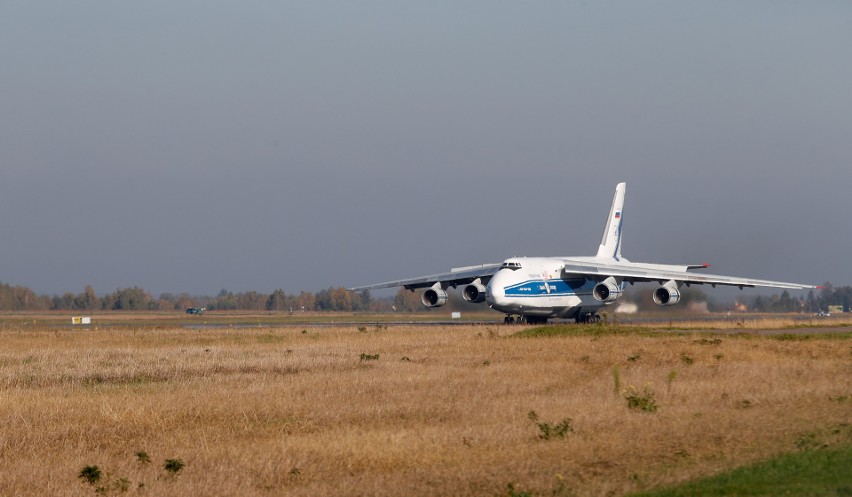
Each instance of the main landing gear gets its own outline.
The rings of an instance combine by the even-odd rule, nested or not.
[[[549,318],[543,317],[531,316],[525,315],[521,315],[516,317],[511,315],[507,315],[504,319],[504,324],[546,324]]]
[[[577,315],[575,319],[576,323],[580,324],[591,323],[589,324],[598,323],[601,321],[601,316],[594,313],[586,312],[588,313],[581,313]]]

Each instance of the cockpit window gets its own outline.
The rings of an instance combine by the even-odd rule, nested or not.
[[[501,267],[501,269],[509,269],[513,271],[520,269],[521,269],[521,264],[518,262],[504,262]]]

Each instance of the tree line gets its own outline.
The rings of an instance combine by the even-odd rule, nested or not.
[[[288,294],[279,288],[269,294],[253,291],[234,293],[224,289],[215,296],[191,296],[185,293],[178,294],[164,293],[157,297],[140,287],[123,288],[99,297],[90,285],[78,294],[67,292],[61,295],[38,295],[29,288],[0,283],[0,310],[9,311],[50,310],[94,311],[99,310],[128,310],[137,311],[148,310],[157,311],[182,310],[192,307],[204,307],[210,310],[303,311],[380,311],[384,301],[372,299],[370,292],[351,292],[344,288],[334,287],[314,293],[302,291],[298,294]],[[387,304],[390,309],[393,304]]]
[[[138,311],[148,310],[155,311],[184,310],[191,307],[204,307],[210,310],[272,311],[281,312],[324,311],[355,312],[361,311],[382,312],[410,312],[428,310],[420,303],[420,292],[411,292],[402,288],[391,299],[374,299],[369,291],[352,292],[340,287],[332,287],[315,293],[304,291],[291,295],[278,288],[269,294],[253,291],[234,293],[224,289],[215,296],[191,296],[185,293],[178,294],[164,293],[154,297],[150,292],[138,287],[123,288],[99,297],[90,285],[78,294],[67,292],[61,295],[40,295],[26,287],[0,283],[0,311],[66,310],[71,311],[123,310]],[[835,287],[828,282],[818,292],[810,291],[806,296],[795,298],[787,291],[769,296],[756,296],[737,299],[741,310],[760,312],[815,312],[827,310],[829,306],[840,306],[848,313],[852,304],[852,286]],[[731,310],[731,305],[712,302],[700,289],[693,288],[683,291],[682,305],[692,302],[707,302],[709,311]],[[632,301],[638,304],[640,309],[653,308],[650,296],[651,290],[640,290],[626,295],[625,301]],[[482,305],[469,304],[456,297],[441,311],[466,311],[483,309]]]

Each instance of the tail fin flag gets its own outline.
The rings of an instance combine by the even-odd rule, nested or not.
[[[626,182],[622,182],[617,185],[599,248],[597,253],[597,257],[617,260],[621,259],[623,208],[626,189]]]

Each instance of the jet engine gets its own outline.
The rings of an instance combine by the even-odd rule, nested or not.
[[[610,277],[595,285],[592,292],[594,298],[599,302],[608,303],[614,302],[621,296],[622,292],[621,287],[614,277]]]
[[[479,279],[464,287],[462,294],[465,301],[473,303],[481,303],[485,301],[486,289]]]
[[[448,295],[446,291],[440,288],[431,287],[424,292],[421,297],[421,301],[425,307],[440,307],[446,304],[448,299]]]
[[[681,294],[678,288],[678,283],[673,280],[670,280],[658,288],[653,293],[653,300],[657,305],[666,306],[673,305],[679,302],[681,298]]]

